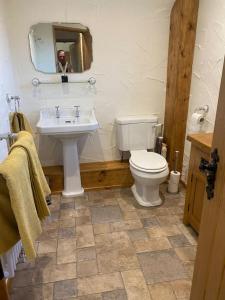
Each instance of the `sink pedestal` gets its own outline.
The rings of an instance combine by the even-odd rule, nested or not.
[[[61,139],[63,146],[63,152],[64,174],[64,189],[62,193],[63,197],[73,197],[83,195],[84,191],[83,187],[81,186],[80,169],[77,145],[78,138],[62,138]]]
[[[83,110],[79,111],[80,116],[76,117],[74,110],[74,107],[68,108],[64,107],[60,108],[60,115],[58,109],[56,114],[55,107],[50,108],[45,108],[41,109],[40,114],[40,118],[37,124],[37,128],[40,134],[51,136],[61,140],[63,147],[64,178],[64,190],[61,194],[65,197],[75,197],[83,194],[85,189],[81,186],[80,169],[79,160],[77,148],[77,144],[80,137],[88,134],[95,131],[100,127],[97,121],[95,116],[94,109],[90,110]]]

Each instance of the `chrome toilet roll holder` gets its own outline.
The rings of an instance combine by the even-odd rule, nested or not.
[[[194,111],[195,114],[199,114],[200,116],[199,123],[202,124],[203,124],[203,123],[205,120],[206,116],[209,111],[209,107],[208,105],[205,105],[197,107]]]
[[[205,115],[209,112],[209,105],[202,105],[204,106],[199,106],[199,107],[195,109],[194,113],[203,113],[205,117]]]

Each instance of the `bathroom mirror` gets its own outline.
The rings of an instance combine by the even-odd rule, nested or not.
[[[92,37],[88,28],[80,23],[38,23],[30,27],[29,38],[30,50],[32,62],[36,70],[45,73],[81,73],[86,70],[90,69],[93,58],[92,51]]]

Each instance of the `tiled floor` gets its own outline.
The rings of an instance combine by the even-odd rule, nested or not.
[[[122,300],[126,299],[137,300],[185,300],[189,298],[196,248],[196,236],[193,231],[182,224],[182,219],[184,200],[184,190],[178,195],[170,195],[166,193],[166,185],[162,185],[161,190],[165,201],[161,207],[153,208],[145,208],[138,206],[129,189],[113,190],[106,190],[99,192],[90,192],[81,197],[74,199],[64,199],[59,196],[54,196],[51,208],[52,216],[44,223],[42,235],[37,243],[37,250],[38,256],[35,262],[19,264],[15,279],[13,280],[12,299],[21,300],[59,299],[102,300]]]

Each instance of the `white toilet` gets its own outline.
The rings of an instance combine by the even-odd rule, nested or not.
[[[135,198],[140,205],[147,207],[160,205],[162,201],[159,194],[159,185],[165,181],[169,173],[168,164],[164,157],[158,154],[153,152],[155,141],[155,125],[157,124],[158,120],[157,116],[151,115],[145,116],[136,116],[120,117],[116,119],[118,148],[122,151],[130,151],[131,155],[129,162],[132,175],[134,178],[134,184],[131,188]]]

